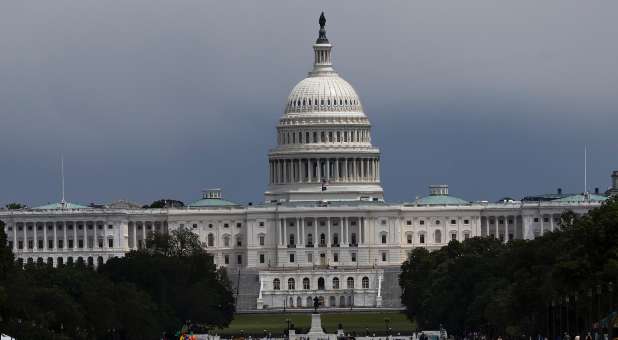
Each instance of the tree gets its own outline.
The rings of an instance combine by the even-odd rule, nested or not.
[[[10,210],[17,210],[26,208],[27,206],[24,204],[12,202],[12,203],[7,204],[5,207]]]
[[[151,208],[155,209],[155,208],[159,209],[164,208],[181,208],[185,206],[183,202],[178,200],[168,199],[161,199],[151,203],[150,205],[145,205],[144,208]]]
[[[461,242],[453,241],[441,249],[430,253],[423,249],[414,249],[402,267],[400,284],[403,289],[402,301],[410,318],[415,318],[421,328],[435,328],[441,323],[453,334],[463,334],[469,330],[482,331],[491,336],[503,335],[518,336],[523,334],[534,335],[551,328],[548,324],[548,311],[553,301],[564,301],[566,296],[586,296],[585,292],[599,284],[618,281],[618,199],[612,199],[582,217],[567,211],[561,218],[560,229],[533,240],[513,240],[506,245],[493,238],[473,238]],[[586,311],[584,304],[580,303],[578,313],[574,313],[575,306],[561,309],[569,311],[573,320],[577,314],[581,325]]]
[[[177,229],[166,235],[155,233],[150,235],[147,241],[147,249],[128,253],[125,257],[112,259],[99,268],[100,272],[115,282],[123,282],[131,284],[148,293],[166,315],[163,326],[168,332],[172,332],[180,325],[189,320],[203,328],[224,327],[231,321],[235,310],[233,296],[227,275],[216,269],[211,255],[207,254],[197,235],[186,229]]]

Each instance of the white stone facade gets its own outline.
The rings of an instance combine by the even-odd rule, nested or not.
[[[414,247],[438,249],[452,240],[460,241],[477,236],[494,237],[506,242],[515,239],[531,239],[558,228],[561,214],[569,210],[581,215],[600,205],[604,197],[586,194],[553,201],[490,203],[465,201],[448,195],[448,186],[433,186],[430,195],[410,203],[385,203],[380,180],[380,152],[371,144],[370,125],[355,90],[334,72],[331,61],[331,46],[322,27],[318,41],[314,45],[315,61],[313,71],[293,89],[286,104],[286,110],[277,127],[277,146],[269,152],[269,182],[264,204],[244,206],[223,200],[219,191],[212,191],[186,208],[154,209],[136,209],[127,204],[110,208],[91,208],[70,204],[50,205],[33,209],[0,210],[0,220],[4,221],[9,245],[19,259],[25,262],[43,262],[55,265],[81,261],[95,266],[112,258],[143,247],[149,233],[185,228],[197,233],[218,266],[228,267],[240,277],[241,271],[256,272],[252,285],[257,285],[247,309],[272,308],[310,308],[309,298],[323,298],[325,306],[332,308],[365,307],[380,307],[384,296],[396,287],[396,274],[388,279],[389,290],[381,289],[382,279],[387,280],[386,269],[399,267]],[[618,192],[618,175],[614,173],[614,192]],[[296,283],[292,290],[288,283],[291,278]],[[277,290],[274,285],[277,279],[281,283]],[[354,283],[348,286],[349,277]],[[307,288],[302,283],[309,280]]]

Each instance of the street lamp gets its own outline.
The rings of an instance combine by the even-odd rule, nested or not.
[[[289,337],[290,325],[291,321],[289,318],[284,321],[287,323],[287,335],[289,339]]]
[[[597,320],[600,320],[601,318],[601,306],[600,308],[601,302],[601,295],[602,291],[600,283],[599,285],[598,283],[596,287],[597,297]]]
[[[390,319],[388,318],[384,318],[385,326],[387,334],[388,336],[389,332],[389,327]]]
[[[575,325],[574,332],[575,330],[575,335],[578,335],[580,330],[579,327],[579,321],[577,313],[577,308],[578,308],[577,304],[578,300],[578,293],[575,293],[573,298],[574,300],[574,317]]]
[[[609,304],[609,310],[608,315],[612,313],[614,308],[613,305],[613,282],[609,282],[608,285]]]
[[[570,329],[570,324],[569,319],[570,321],[569,312],[570,297],[568,295],[565,297],[566,309],[566,332],[569,334],[571,334]]]
[[[587,294],[589,303],[588,314],[588,320],[587,322],[588,324],[586,328],[589,332],[591,332],[592,318],[593,301],[592,296],[592,288],[589,288]]]

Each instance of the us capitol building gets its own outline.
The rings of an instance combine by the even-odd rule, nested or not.
[[[237,310],[312,308],[312,298],[317,296],[327,308],[400,308],[399,267],[413,248],[438,249],[452,240],[463,240],[474,236],[495,237],[506,243],[514,239],[532,239],[559,228],[560,215],[569,209],[580,215],[599,205],[610,195],[618,192],[618,170],[612,174],[612,188],[605,193],[562,194],[562,192],[491,203],[486,201],[472,202],[450,195],[447,185],[432,185],[428,195],[406,203],[386,203],[380,180],[380,150],[372,144],[371,125],[355,89],[335,72],[331,56],[332,45],[326,37],[325,20],[321,15],[319,36],[313,45],[314,57],[313,70],[292,89],[277,127],[277,145],[268,154],[269,180],[264,203],[243,205],[223,199],[220,189],[206,190],[202,198],[182,208],[145,209],[123,202],[96,208],[65,202],[18,210],[0,210],[0,220],[4,221],[9,244],[20,261],[60,265],[79,261],[95,267],[112,258],[143,247],[149,234],[187,228],[198,234],[217,265],[227,268],[237,299]]]

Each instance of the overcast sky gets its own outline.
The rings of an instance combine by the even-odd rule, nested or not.
[[[34,205],[60,200],[60,155],[64,153],[67,201],[85,203],[127,199],[144,203],[163,197],[191,201],[198,198],[203,188],[222,187],[226,198],[240,202],[261,201],[267,182],[267,150],[275,144],[275,128],[290,89],[310,71],[320,11],[325,11],[336,70],[357,89],[372,125],[373,142],[382,150],[382,180],[387,201],[407,201],[426,194],[430,184],[449,184],[451,194],[470,200],[489,200],[555,191],[559,186],[568,192],[583,192],[584,146],[589,146],[589,187],[608,188],[610,172],[618,168],[618,2],[614,1],[359,1],[155,1],[151,0],[103,1],[4,1],[0,2],[0,204],[16,201]]]

